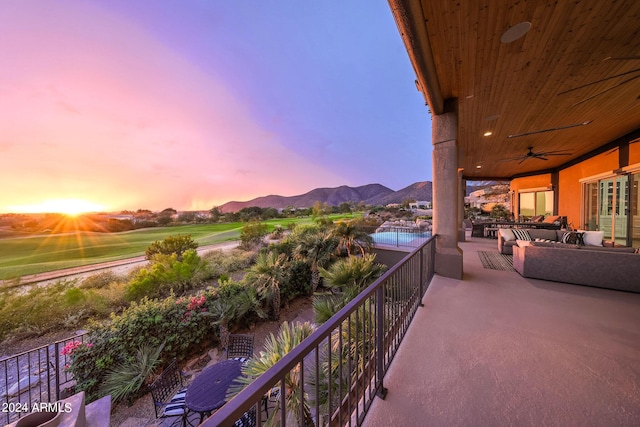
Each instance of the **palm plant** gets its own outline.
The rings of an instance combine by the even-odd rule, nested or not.
[[[376,254],[366,254],[361,257],[352,257],[338,260],[328,269],[320,268],[320,275],[326,280],[326,286],[337,290],[344,291],[352,287],[360,291],[377,279],[386,271],[387,267],[382,264],[375,262]]]
[[[222,347],[227,348],[230,331],[229,329],[229,325],[236,316],[236,306],[231,299],[218,299],[214,301],[210,308],[209,312],[200,313],[204,316],[213,316],[215,319],[212,324],[219,326],[219,336]]]
[[[352,256],[352,247],[357,247],[363,256],[365,255],[367,250],[371,248],[373,244],[373,240],[371,236],[359,227],[357,222],[352,220],[353,221],[340,221],[332,228],[331,233],[339,239],[341,248],[346,248],[348,256]]]
[[[319,348],[319,366],[317,370],[313,362],[309,370],[308,384],[310,392],[310,402],[313,406],[317,401],[320,411],[318,417],[326,416],[330,418],[335,415],[336,410],[341,410],[340,405],[358,379],[374,361],[374,341],[370,339],[370,335],[374,330],[373,310],[366,305],[357,309],[357,316],[353,312],[343,323],[340,334],[336,329],[332,334],[330,351],[326,343]]]
[[[110,395],[114,401],[120,401],[126,398],[132,398],[140,389],[148,377],[158,366],[160,362],[160,354],[164,346],[163,344],[158,347],[144,346],[139,347],[133,357],[128,358],[113,368],[109,370],[101,387],[100,395]]]
[[[308,322],[291,324],[284,321],[276,337],[272,334],[266,339],[264,348],[257,357],[249,360],[243,368],[244,376],[238,379],[240,386],[236,387],[231,387],[228,397],[235,395],[243,388],[273,366],[314,331],[313,325]],[[284,381],[286,390],[281,390],[285,398],[286,424],[293,426],[313,426],[314,424],[309,405],[307,393],[302,394],[300,365],[298,364],[286,374]],[[265,426],[279,426],[281,406],[277,405],[274,411],[270,413]],[[303,415],[301,416],[300,408],[303,408]]]
[[[319,268],[324,268],[331,262],[333,255],[339,243],[336,237],[329,233],[326,228],[312,227],[300,227],[294,232],[296,243],[294,250],[294,258],[303,260],[310,265],[311,275],[311,288],[314,294],[320,281],[320,277]]]
[[[332,290],[335,294],[328,296],[318,296],[313,300],[314,316],[314,320],[318,323],[323,323],[345,306],[353,299],[367,286],[372,283],[377,279],[386,271],[387,267],[381,264],[375,262],[375,254],[367,254],[362,257],[351,257],[339,260],[332,265],[329,269],[320,269],[320,273],[326,281],[326,286]]]
[[[277,320],[279,316],[281,300],[280,286],[288,279],[288,257],[284,254],[279,254],[275,251],[259,254],[254,265],[250,269],[244,278],[257,289],[259,295],[267,300],[271,305],[273,318]]]
[[[244,320],[250,315],[254,314],[263,319],[267,317],[267,315],[262,308],[262,303],[258,296],[256,288],[246,286],[233,295],[215,300],[212,305],[209,312],[202,312],[201,315],[215,317],[213,324],[218,326],[221,344],[223,348],[227,348],[230,330],[234,325]]]

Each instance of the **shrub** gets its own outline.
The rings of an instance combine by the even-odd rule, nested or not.
[[[241,270],[247,268],[254,262],[256,254],[254,253],[235,249],[230,251],[224,252],[220,250],[209,251],[202,256],[202,258],[208,265],[211,278],[219,278],[224,274]]]
[[[285,279],[280,285],[281,299],[285,302],[291,301],[299,297],[309,295],[311,292],[311,270],[309,266],[306,262],[298,260],[292,260],[289,265],[289,274],[287,274]]]
[[[135,356],[138,349],[143,346],[158,347],[164,343],[162,357],[165,362],[177,357],[184,357],[197,346],[215,337],[211,320],[198,314],[209,310],[217,297],[215,290],[208,290],[198,296],[189,298],[177,298],[173,295],[161,300],[150,300],[145,298],[139,302],[134,302],[119,315],[112,314],[109,321],[90,323],[87,328],[89,332],[88,339],[92,345],[83,345],[74,350],[71,356],[70,370],[77,382],[77,391],[86,391],[88,402],[100,397],[100,389],[108,373],[119,364],[128,363]]]
[[[106,270],[89,276],[82,280],[80,287],[83,288],[103,288],[113,283],[120,282],[125,279],[110,270]]]
[[[191,288],[196,284],[210,277],[210,273],[207,269],[206,265],[198,255],[195,250],[191,249],[185,252],[181,261],[176,253],[169,255],[157,254],[152,257],[152,264],[150,268],[144,268],[139,271],[138,275],[131,280],[125,295],[127,300],[131,301],[140,299],[143,297],[156,297],[168,295],[171,290],[182,293]]]
[[[167,255],[171,255],[175,254],[180,261],[184,253],[189,250],[193,250],[197,249],[198,245],[191,237],[191,235],[178,235],[176,236],[169,236],[161,241],[154,241],[146,250],[145,255],[148,260],[152,260],[154,256],[158,254]]]
[[[240,234],[241,244],[241,248],[251,248],[256,246],[262,243],[264,237],[267,233],[268,229],[267,225],[262,223],[254,222],[244,225]]]

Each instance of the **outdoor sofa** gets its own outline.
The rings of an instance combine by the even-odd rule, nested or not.
[[[518,245],[512,247],[513,253],[513,268],[524,277],[618,290],[640,293],[640,254],[634,252],[634,248],[567,245],[561,243],[539,242],[526,242],[522,247]]]

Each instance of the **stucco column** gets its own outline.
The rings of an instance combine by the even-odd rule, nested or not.
[[[435,272],[440,275],[451,278],[462,279],[463,272],[462,251],[457,245],[459,224],[458,217],[459,195],[457,149],[457,100],[451,99],[445,103],[445,113],[432,116],[433,172],[433,231],[437,236],[436,243]]]
[[[458,194],[458,241],[462,242],[466,241],[464,219],[464,207],[466,191],[466,180],[463,179],[463,169],[458,168],[458,181],[459,185]]]

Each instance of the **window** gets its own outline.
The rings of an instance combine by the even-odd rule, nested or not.
[[[554,207],[554,191],[531,191],[529,192],[523,192],[519,193],[519,216],[520,218],[524,217],[529,218],[533,216],[542,215],[546,216],[553,215]]]

